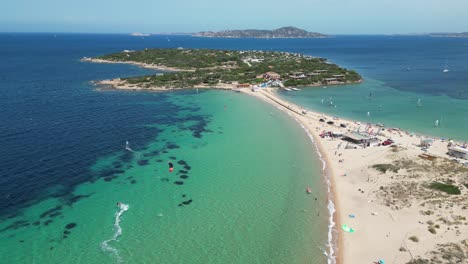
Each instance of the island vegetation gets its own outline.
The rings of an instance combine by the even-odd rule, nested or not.
[[[324,38],[329,36],[324,34],[313,32],[309,32],[305,30],[294,27],[288,26],[290,27],[284,27],[273,30],[260,30],[256,29],[238,30],[228,30],[216,32],[211,31],[207,31],[195,33],[192,36],[207,37],[235,38]]]
[[[464,38],[468,37],[468,32],[463,32],[459,33],[430,33],[429,36],[434,37],[455,37]]]
[[[132,63],[146,67],[166,70],[166,73],[138,77],[120,78],[119,83],[122,87],[157,88],[169,89],[180,88],[206,87],[223,88],[250,87],[259,86],[264,87],[279,86],[277,87],[309,86],[352,83],[361,81],[361,76],[353,70],[349,70],[330,63],[326,59],[313,57],[295,53],[283,52],[249,51],[223,50],[195,49],[147,49],[139,51],[132,51],[126,50],[122,52],[91,58],[86,60],[97,62]]]

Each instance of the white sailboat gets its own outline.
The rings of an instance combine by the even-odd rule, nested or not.
[[[443,71],[443,73],[445,73],[449,72],[448,66],[446,61]]]
[[[417,103],[417,107],[421,107],[422,106],[421,101],[421,99],[418,99]]]

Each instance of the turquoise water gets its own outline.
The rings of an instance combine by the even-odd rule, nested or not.
[[[464,141],[468,140],[468,105],[466,99],[453,98],[443,94],[437,95],[398,90],[391,87],[380,81],[366,78],[362,84],[338,86],[318,87],[303,88],[301,91],[295,92],[280,91],[279,94],[286,99],[313,110],[336,116],[363,122],[382,123],[388,127],[398,127],[413,133],[456,139]],[[439,127],[435,126],[435,121],[439,119]],[[331,97],[333,107],[328,103]],[[417,105],[420,98],[420,106]]]
[[[314,56],[322,56],[362,74],[366,81],[359,85],[304,89],[298,93],[279,93],[288,99],[315,110],[363,121],[378,122],[416,132],[467,140],[468,46],[466,38],[448,38],[377,36],[340,36],[324,39],[235,39],[195,38],[188,36],[156,36],[137,38],[124,35],[64,34],[10,34],[0,34],[0,85],[2,89],[0,119],[3,123],[0,132],[0,254],[5,263],[118,263],[150,263],[210,262],[245,263],[325,263],[322,251],[325,247],[328,214],[320,167],[309,141],[297,124],[270,106],[239,94],[212,91],[195,95],[190,91],[171,93],[96,92],[88,81],[111,78],[149,74],[154,72],[126,65],[107,65],[83,63],[78,59],[130,49],[177,47],[292,51]],[[114,242],[116,213],[120,215],[121,234]],[[331,96],[338,108],[331,108],[320,102]],[[314,196],[304,196],[304,189],[308,184],[314,188]],[[135,153],[123,150],[127,139]],[[171,174],[167,172],[170,160],[177,170]],[[447,60],[450,71],[443,75],[442,68]],[[126,211],[116,206],[119,201],[129,206]],[[177,173],[183,166],[191,166],[187,173]],[[434,120],[440,120],[441,127],[433,128]],[[416,107],[417,99],[421,99],[421,107]]]
[[[305,132],[286,115],[273,107],[243,94],[218,91],[197,93],[170,93],[168,101],[192,109],[183,111],[164,113],[179,118],[193,114],[209,117],[202,137],[194,137],[193,131],[184,128],[196,125],[198,121],[188,121],[169,125],[146,124],[162,132],[147,145],[133,148],[133,152],[124,150],[124,140],[120,150],[104,157],[99,157],[91,169],[94,173],[116,167],[122,172],[79,185],[73,192],[74,197],[87,197],[68,205],[60,199],[49,198],[24,210],[21,215],[3,222],[2,227],[17,221],[28,221],[29,226],[9,229],[0,233],[0,255],[5,263],[272,263],[326,263],[326,258],[322,253],[326,246],[327,204],[324,181],[319,171],[320,166]],[[306,185],[314,188],[314,195],[305,194]],[[111,240],[119,226],[122,232],[115,241]],[[168,170],[168,162],[173,162],[175,170],[171,174]],[[127,211],[116,205],[117,201],[129,206]],[[115,226],[116,216],[120,211],[120,223]],[[141,104],[154,104],[150,100]],[[102,243],[109,240],[105,249]],[[179,180],[183,185],[173,184]],[[128,138],[131,148],[132,139]]]

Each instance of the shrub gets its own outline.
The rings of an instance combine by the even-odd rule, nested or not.
[[[419,242],[419,241],[418,237],[414,236],[410,236],[412,237],[409,237],[409,241],[410,240],[414,242]]]
[[[432,182],[429,186],[430,189],[432,189],[444,192],[448,194],[454,195],[458,195],[462,193],[461,192],[460,189],[456,186],[450,184],[446,184],[437,182]]]
[[[389,170],[396,173],[400,169],[396,166],[391,164],[376,164],[372,165],[372,168],[376,169],[376,170],[381,172],[384,173]]]

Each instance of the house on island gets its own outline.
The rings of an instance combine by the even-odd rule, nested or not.
[[[257,79],[261,79],[262,78],[266,80],[277,80],[281,79],[281,78],[280,74],[273,72],[266,72],[266,73],[259,75],[256,76]]]
[[[454,146],[449,148],[448,155],[452,156],[457,158],[468,159],[468,149],[457,146]]]
[[[336,78],[325,78],[321,80],[323,81],[322,82],[327,85],[340,84],[341,82]]]
[[[308,76],[306,77],[311,77],[318,76],[321,74],[319,73],[312,72],[305,74]]]
[[[290,78],[297,79],[302,79],[306,78],[306,75],[302,72],[294,72],[290,74]]]
[[[337,79],[338,80],[343,82],[344,80],[345,82],[345,77],[346,79],[345,75],[339,74],[337,75],[332,75],[332,77]]]
[[[314,70],[313,73],[320,74],[326,73],[329,71],[327,70]]]

